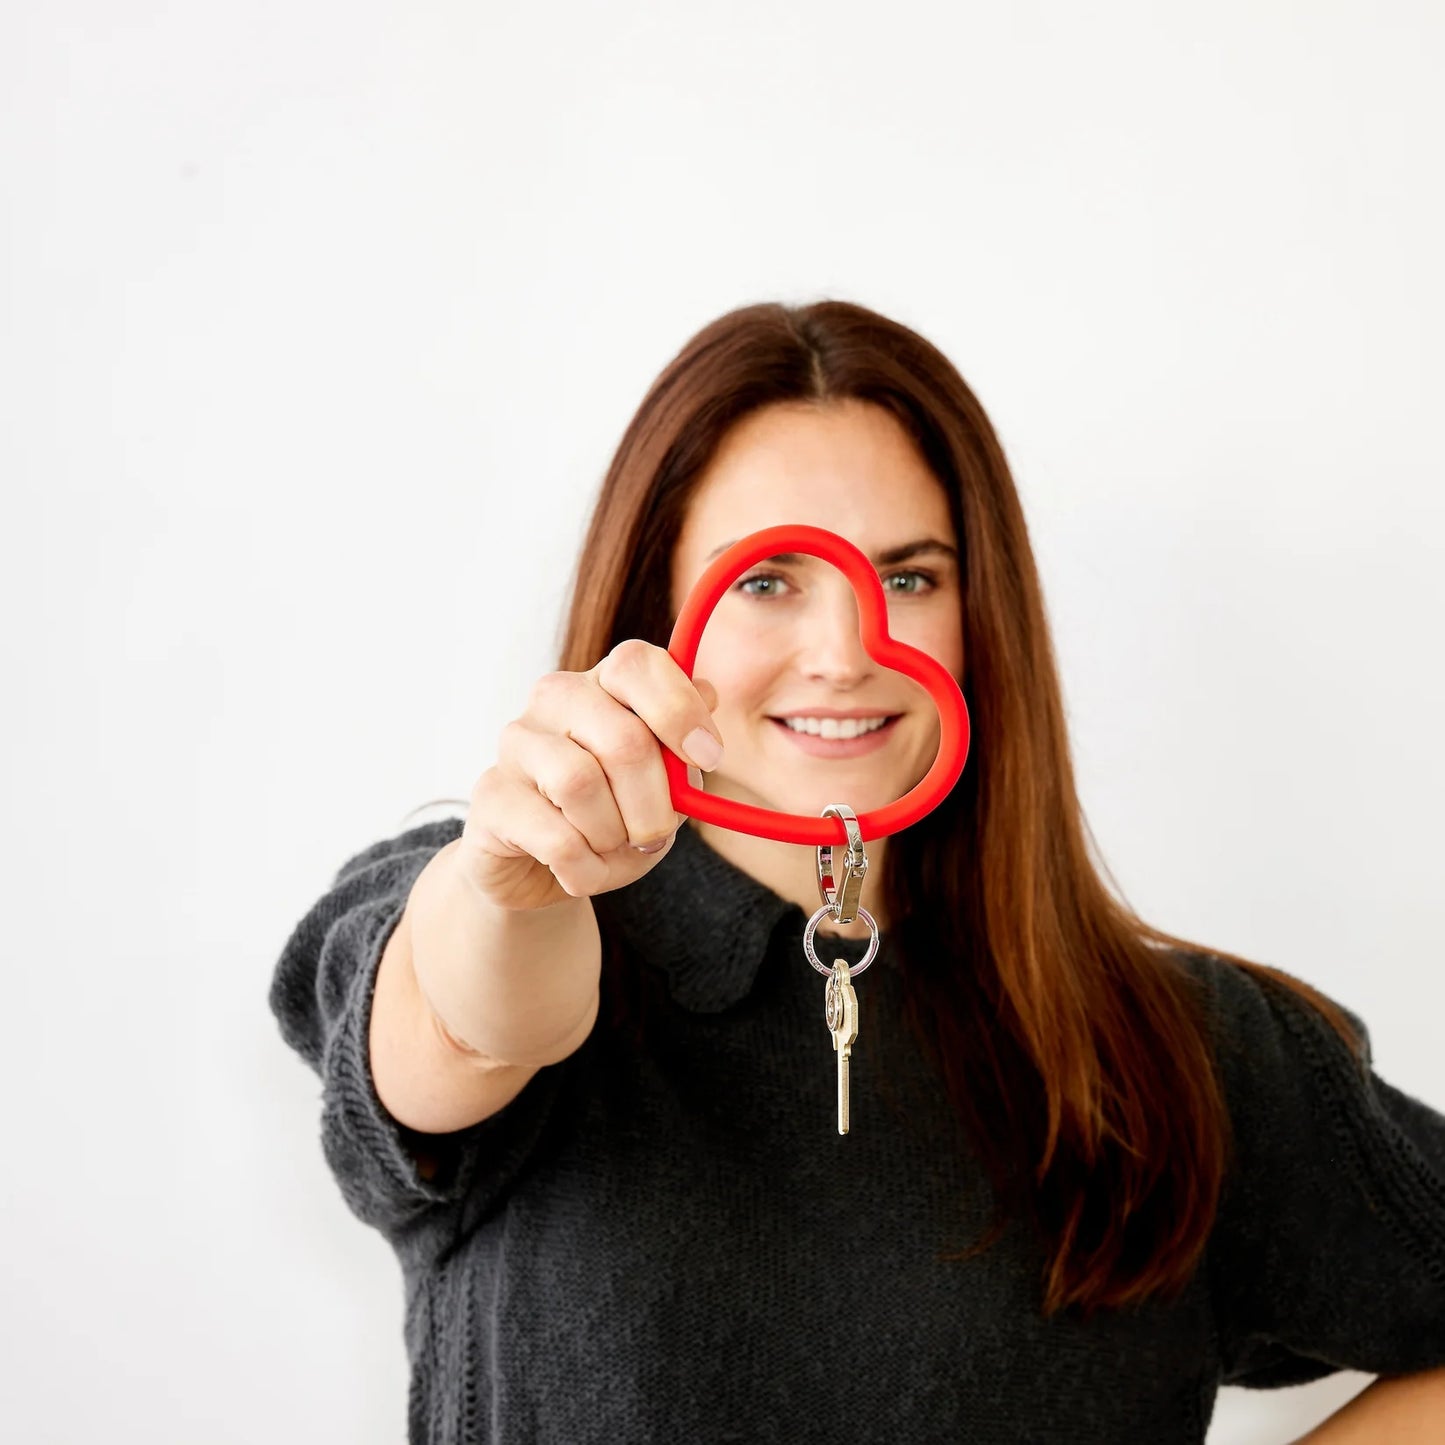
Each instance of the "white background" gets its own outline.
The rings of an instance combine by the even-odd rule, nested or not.
[[[952,357],[995,421],[1016,475],[1045,581],[1088,818],[1128,900],[1159,925],[1302,975],[1366,1017],[1382,1075],[1445,1108],[1440,625],[1445,606],[1441,155],[1445,12],[1423,3],[795,4],[521,6],[290,1],[11,4],[0,22],[1,471],[5,498],[5,994],[0,1051],[6,1119],[0,1435],[29,1442],[398,1442],[406,1429],[401,1277],[387,1246],[347,1213],[319,1150],[319,1082],[282,1043],[265,1001],[280,944],[340,863],[431,797],[466,794],[536,677],[553,666],[564,586],[606,463],[649,382],[691,332],[752,300],[854,299],[916,327]],[[1291,1440],[1369,1381],[1344,1373],[1292,1392],[1221,1392],[1210,1445]]]

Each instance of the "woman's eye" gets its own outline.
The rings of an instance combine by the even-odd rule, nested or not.
[[[933,573],[920,569],[906,569],[889,575],[881,579],[886,594],[891,591],[906,596],[921,595],[922,591],[931,590],[936,584],[937,579]],[[742,579],[733,588],[747,596],[760,597],[777,595],[779,589],[775,585],[764,591],[747,591],[749,585],[755,582],[781,583],[785,580],[779,574],[768,572],[759,572]],[[887,584],[902,576],[922,579],[928,587],[910,589],[890,588]]]
[[[767,573],[759,573],[740,580],[733,589],[749,596],[758,596],[773,595],[777,590],[776,586],[768,592],[750,592],[746,590],[750,583],[762,581],[777,582],[782,580],[777,574]]]
[[[911,577],[923,579],[928,585],[927,589],[913,589],[904,593],[904,595],[919,595],[920,590],[931,590],[936,584],[936,576],[925,570],[910,569],[894,573],[882,580],[886,583],[900,577]],[[889,590],[885,585],[885,593]]]

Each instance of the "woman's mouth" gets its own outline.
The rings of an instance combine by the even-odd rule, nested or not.
[[[882,725],[848,738],[832,738],[794,728],[785,720],[776,718],[769,719],[802,753],[819,758],[844,759],[865,755],[885,746],[900,715],[892,715]]]

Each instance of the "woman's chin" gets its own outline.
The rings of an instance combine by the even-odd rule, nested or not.
[[[840,772],[833,781],[810,787],[800,787],[796,779],[782,781],[774,788],[764,790],[731,786],[723,794],[719,789],[707,791],[759,808],[800,817],[821,817],[828,806],[844,804],[860,815],[883,808],[910,790],[902,785],[893,790],[874,779],[864,779],[855,786],[849,786],[849,780]]]

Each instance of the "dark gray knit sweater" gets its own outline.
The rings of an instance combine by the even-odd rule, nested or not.
[[[269,998],[285,1039],[321,1077],[321,1143],[348,1207],[392,1243],[404,1277],[410,1445],[494,1442],[927,1442],[1192,1445],[1203,1440],[1220,1383],[1275,1388],[1345,1369],[1394,1374],[1445,1365],[1445,1116],[1372,1074],[1364,1083],[1331,1030],[1215,958],[1187,960],[1206,982],[1241,1154],[1203,1265],[1180,1301],[1079,1321],[1039,1316],[1040,1250],[1021,1226],[965,1264],[936,1259],[979,1239],[993,1199],[903,1018],[898,963],[885,932],[874,964],[856,980],[860,1028],[852,1059],[850,1134],[836,1132],[836,1061],[823,1020],[823,979],[803,956],[804,911],[731,864],[685,824],[668,856],[639,882],[593,900],[639,955],[667,977],[665,1044],[645,1057],[602,1025],[573,1057],[543,1069],[500,1114],[451,1136],[416,1136],[387,1116],[374,1093],[365,1041],[378,956],[423,865],[462,828],[455,818],[416,827],[356,855],[295,928],[278,963]],[[818,939],[820,958],[860,959],[862,942]],[[412,1150],[443,1149],[445,1165],[429,1182]]]

